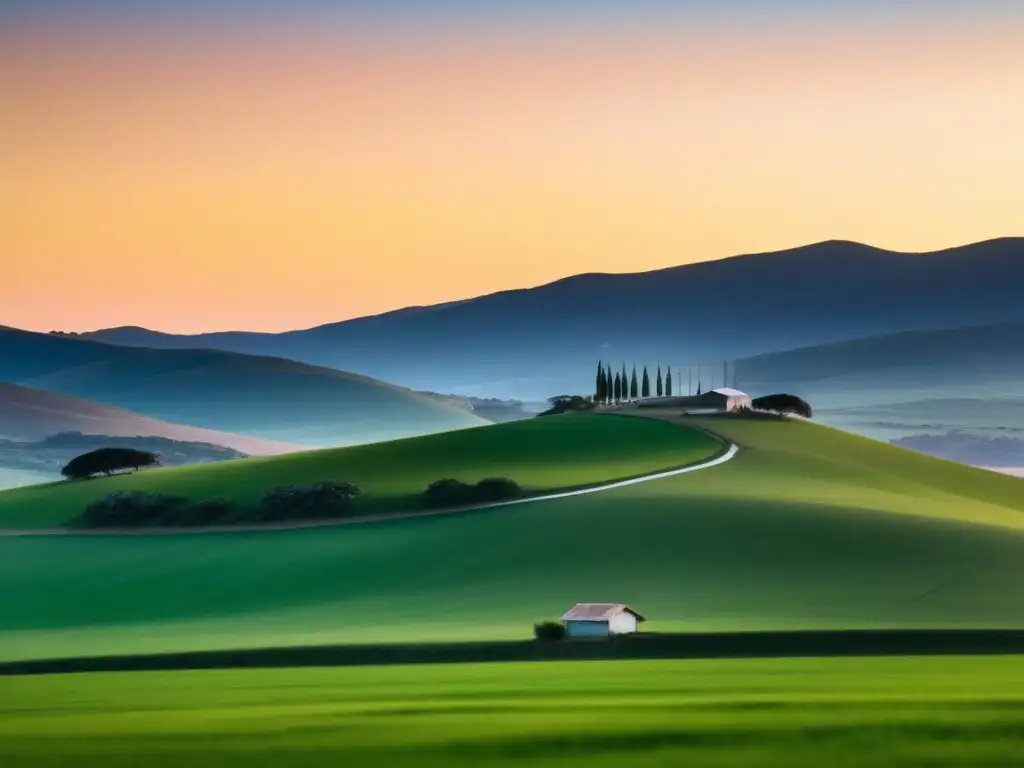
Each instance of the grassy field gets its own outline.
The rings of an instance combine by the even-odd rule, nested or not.
[[[243,503],[256,502],[265,490],[275,485],[311,483],[331,478],[356,482],[366,496],[358,502],[358,514],[377,514],[414,509],[421,505],[420,495],[432,481],[449,476],[469,482],[496,476],[510,477],[532,491],[591,484],[695,463],[721,450],[721,444],[701,433],[654,421],[588,416],[537,419],[348,448],[320,450],[282,456],[161,469],[79,483],[61,483],[0,492],[0,527],[58,527],[79,514],[89,501],[116,490],[162,491],[199,499],[221,496]]]
[[[1024,484],[1019,480],[943,462],[810,424],[703,420],[745,447],[738,459],[712,469],[592,495],[475,513],[306,531],[139,537],[0,538],[0,660],[263,646],[528,638],[534,621],[558,616],[575,601],[620,601],[633,604],[651,619],[644,627],[654,631],[906,627],[1023,627],[1024,623]],[[622,437],[634,430],[678,428],[625,417],[570,417],[507,427],[617,431],[609,466],[629,472],[651,456]],[[494,473],[472,441],[507,428],[497,427],[457,433],[448,439],[465,441],[465,459],[481,473]],[[529,441],[538,471],[565,472],[538,439]]]
[[[757,768],[819,768],[823,766],[1006,766],[1016,764],[1024,731],[1024,657],[953,658],[817,659],[561,663],[253,671],[107,674],[0,679],[0,762],[7,768],[71,765],[83,768],[262,766],[507,766],[527,764],[539,768],[571,765],[655,767],[681,765]]]

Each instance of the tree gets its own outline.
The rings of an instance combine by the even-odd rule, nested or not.
[[[635,401],[639,396],[639,390],[637,374],[635,364],[634,365],[630,385],[630,398]]]
[[[615,375],[613,388],[614,400],[616,402],[620,402],[622,395],[622,389],[620,376],[617,372]]]
[[[606,367],[606,385],[607,389],[606,394],[606,402],[610,403],[614,401],[614,378],[609,363]]]
[[[673,384],[672,380],[671,369],[669,368],[666,374],[665,388],[665,392],[667,396],[673,396]]]
[[[791,394],[780,393],[765,396],[754,399],[751,404],[754,409],[771,412],[781,415],[796,414],[805,418],[812,418],[812,408],[806,401],[799,397]]]
[[[606,386],[603,364],[599,361],[598,365],[595,384],[595,402],[604,402]]]
[[[110,475],[117,470],[131,469],[138,470],[143,467],[155,466],[159,464],[159,456],[151,452],[122,447],[110,447],[99,449],[77,456],[61,469],[61,474],[68,479],[87,479],[98,474]]]
[[[661,397],[664,393],[662,376],[660,367],[660,363],[657,369],[656,388],[656,392],[657,396]]]
[[[539,417],[557,415],[570,412],[578,412],[590,410],[595,407],[596,402],[581,395],[559,395],[548,399],[550,407],[546,410],[536,415]]]
[[[622,390],[622,401],[628,401],[630,396],[629,381],[625,364],[623,363],[621,374]]]
[[[650,397],[650,380],[647,368],[648,367],[644,366],[642,375],[641,394],[642,399]]]

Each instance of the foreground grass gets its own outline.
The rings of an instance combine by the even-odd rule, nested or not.
[[[721,450],[721,444],[701,433],[654,421],[589,415],[572,417],[549,417],[348,448],[320,450],[282,456],[161,469],[76,483],[59,483],[0,492],[0,528],[43,528],[63,525],[83,511],[88,502],[118,489],[169,492],[196,500],[221,496],[239,503],[253,503],[270,487],[286,484],[307,484],[328,479],[352,481],[365,492],[354,513],[372,515],[414,509],[422,505],[420,496],[431,482],[448,476],[472,483],[490,476],[510,477],[529,490],[539,491],[592,484],[695,463]]]
[[[1024,732],[1024,657],[958,658],[933,658],[559,663],[259,671],[108,674],[0,679],[0,762],[7,768],[72,765],[84,768],[133,768],[137,766],[502,766],[506,765],[699,766],[1003,766],[1015,764]]]

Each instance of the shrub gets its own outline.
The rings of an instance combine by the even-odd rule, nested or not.
[[[537,640],[546,641],[558,641],[564,639],[566,632],[566,627],[564,623],[560,621],[546,621],[534,625],[534,635]]]
[[[475,487],[475,497],[480,502],[493,502],[521,497],[524,493],[518,483],[508,478],[487,478],[478,482]]]
[[[350,513],[353,502],[362,493],[353,483],[329,480],[306,486],[287,485],[270,489],[264,495],[254,517],[260,521],[311,520],[343,517]]]
[[[444,478],[433,483],[426,489],[425,496],[428,505],[438,507],[449,507],[494,502],[522,497],[523,491],[517,483],[509,478],[485,478],[473,486],[452,478]]]
[[[548,399],[549,409],[537,415],[540,416],[557,415],[574,412],[584,412],[596,408],[597,404],[594,399],[578,395],[561,395]]]
[[[459,506],[473,503],[475,496],[474,487],[453,478],[444,478],[432,483],[427,489],[425,493],[426,500],[429,505],[442,507],[449,506]]]
[[[108,494],[102,498],[89,504],[81,516],[72,521],[72,525],[86,527],[139,527],[155,525],[176,514],[188,504],[188,500],[179,496],[161,493],[150,493],[139,491],[121,491]]]

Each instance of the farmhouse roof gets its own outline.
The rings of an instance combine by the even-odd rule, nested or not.
[[[615,616],[625,612],[632,614],[639,621],[646,621],[645,617],[625,604],[603,603],[580,603],[575,605],[561,617],[563,621],[607,621]]]
[[[748,397],[747,393],[732,388],[725,387],[712,390],[714,392],[729,397]]]

